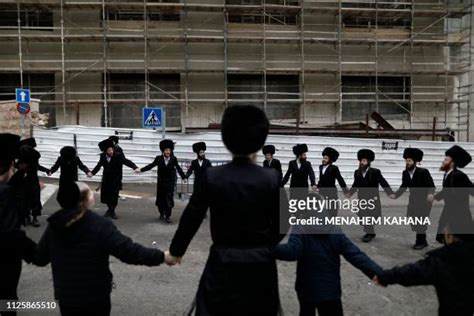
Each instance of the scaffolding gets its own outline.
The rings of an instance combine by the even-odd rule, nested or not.
[[[274,120],[274,124],[296,128],[306,126],[317,127],[343,123],[346,103],[372,104],[377,111],[387,106],[402,109],[400,127],[410,129],[431,128],[435,117],[437,128],[450,128],[469,141],[469,125],[471,77],[471,0],[421,0],[392,1],[364,0],[358,1],[226,0],[166,0],[4,0],[0,5],[0,10],[17,10],[17,26],[0,26],[0,43],[17,44],[17,52],[0,53],[0,73],[19,73],[22,87],[24,73],[54,73],[56,86],[33,95],[62,110],[62,122],[67,122],[69,114],[75,113],[76,123],[80,122],[80,107],[86,105],[102,105],[102,125],[114,126],[110,108],[115,105],[132,104],[147,106],[158,104],[171,104],[179,109],[179,126],[183,132],[190,126],[204,127],[217,121],[218,115],[212,116],[204,107],[209,106],[223,110],[228,104],[257,102],[267,110],[270,104],[284,104],[294,108]],[[110,73],[130,73],[143,74],[143,86],[115,91],[110,80]],[[33,26],[22,23],[21,12],[27,10],[51,10],[54,14],[53,26]],[[262,78],[261,90],[239,87],[240,91],[229,89],[228,76],[233,74],[258,75]],[[298,92],[287,92],[267,85],[269,76],[290,75],[299,77]],[[366,91],[350,91],[344,85],[345,77],[370,77],[374,85]],[[150,74],[175,74],[180,76],[180,84],[169,87],[150,81]],[[408,84],[401,93],[379,83],[381,77],[403,77]],[[204,75],[221,77],[218,87],[204,83],[196,84],[195,78]],[[133,12],[131,20],[112,20],[110,12]],[[98,83],[78,82],[84,75],[98,75],[102,79]],[[249,23],[234,21],[239,15],[253,21]],[[79,19],[84,15],[92,16],[85,22]],[[117,49],[127,46],[126,53]],[[153,20],[161,14],[163,20]]]

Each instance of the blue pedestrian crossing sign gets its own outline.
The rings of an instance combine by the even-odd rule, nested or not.
[[[144,108],[143,109],[143,127],[146,128],[158,128],[163,127],[163,123],[165,122],[162,121],[163,115],[163,109],[161,108],[156,108],[146,107]]]
[[[28,89],[15,89],[16,98],[16,102],[19,103],[29,103],[30,101],[30,90]]]

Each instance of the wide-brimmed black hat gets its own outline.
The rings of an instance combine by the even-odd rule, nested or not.
[[[445,152],[445,155],[451,157],[452,159],[455,163],[457,167],[462,168],[463,168],[467,165],[472,161],[472,157],[471,156],[466,150],[456,144],[449,149]]]
[[[206,148],[206,143],[204,142],[197,142],[192,145],[192,148],[193,152],[198,153],[202,150],[202,151],[206,151],[207,147]]]
[[[113,141],[109,139],[104,139],[106,140],[101,141],[98,145],[101,151],[105,152],[108,148],[113,147],[114,147],[114,145]]]
[[[421,162],[424,154],[423,151],[417,148],[407,148],[404,150],[403,157],[405,159],[410,158],[417,162]]]
[[[375,157],[375,153],[371,150],[367,149],[360,149],[357,154],[357,158],[359,161],[363,159],[367,159],[370,162],[374,161]]]
[[[41,156],[39,152],[32,147],[28,145],[23,145],[19,148],[18,155],[18,161],[24,163],[32,164],[33,163],[38,163],[39,160]]]
[[[269,128],[269,122],[267,117],[263,110],[254,106],[244,105],[237,105],[226,108],[221,123],[221,134],[223,142],[227,148],[231,153],[245,155],[257,152],[261,149],[264,144],[268,134]]]
[[[163,139],[165,140],[160,141],[159,147],[162,152],[166,149],[168,148],[173,151],[174,149],[174,142],[172,140],[168,139]]]
[[[274,155],[276,150],[275,147],[276,146],[270,145],[265,145],[264,147],[263,145],[262,151],[264,155],[269,154]]]
[[[336,162],[339,156],[339,152],[333,148],[331,147],[326,147],[322,152],[322,156],[328,156],[329,158],[332,162]]]
[[[60,151],[60,155],[63,159],[68,160],[74,159],[76,157],[77,153],[76,149],[74,147],[70,146],[64,146]]]
[[[294,155],[298,156],[306,152],[308,152],[308,149],[307,144],[298,144],[293,147],[293,151]]]
[[[17,157],[18,153],[20,138],[20,136],[14,134],[6,133],[1,133],[0,136],[0,149],[1,147],[0,156],[0,160],[3,162],[11,162]]]
[[[34,137],[30,137],[32,138],[26,138],[20,141],[19,146],[27,145],[33,148],[37,147],[37,145],[36,141]]]

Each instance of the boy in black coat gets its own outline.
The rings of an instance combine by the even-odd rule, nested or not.
[[[333,148],[327,146],[322,152],[322,163],[319,167],[319,180],[317,186],[321,195],[325,198],[329,200],[338,200],[338,192],[335,184],[337,179],[340,186],[344,193],[347,193],[347,187],[346,183],[342,177],[340,173],[339,168],[334,164],[337,160],[339,156],[339,152]],[[337,215],[337,209],[333,209],[329,211],[333,215]]]
[[[102,181],[101,186],[101,203],[106,204],[108,208],[104,216],[113,218],[114,219],[119,219],[115,212],[116,207],[118,203],[119,192],[122,185],[122,173],[123,165],[135,170],[136,173],[139,173],[139,168],[131,161],[126,158],[121,154],[114,151],[114,145],[112,141],[107,139],[99,143],[99,147],[102,152],[98,163],[91,173],[94,175],[103,167]]]
[[[0,136],[0,169],[0,300],[7,300],[9,301],[18,300],[17,288],[22,268],[22,259],[28,262],[32,261],[32,255],[35,248],[35,243],[26,236],[25,232],[20,228],[24,218],[24,215],[18,205],[17,186],[11,183],[14,170],[14,160],[17,156],[20,137],[16,135],[3,133]],[[8,315],[17,315],[13,312]]]
[[[122,234],[110,220],[90,211],[94,204],[94,194],[85,183],[73,182],[64,186],[59,190],[57,199],[63,209],[48,217],[48,225],[37,247],[33,263],[40,266],[45,266],[51,262],[55,298],[59,301],[59,305],[62,315],[86,315],[109,316],[111,308],[110,295],[113,285],[113,277],[109,267],[109,260],[110,254],[126,264],[156,266],[168,261],[169,255],[158,249],[148,248],[134,242],[128,237]]]
[[[381,186],[389,197],[393,192],[390,186],[383,176],[380,170],[370,166],[371,162],[375,159],[375,153],[368,149],[362,149],[357,152],[357,157],[359,161],[359,169],[354,171],[354,181],[352,186],[346,195],[349,199],[357,190],[358,194],[358,199],[367,201],[372,200],[375,207],[372,209],[367,208],[359,210],[358,215],[368,220],[371,218],[380,218],[382,213],[379,190],[379,186]],[[365,234],[362,239],[363,242],[369,242],[376,236],[375,232],[374,225],[368,224],[363,226]]]
[[[157,168],[157,189],[155,206],[156,205],[160,214],[160,220],[165,220],[166,223],[171,223],[172,208],[174,207],[174,195],[177,179],[176,172],[178,172],[182,179],[185,180],[186,176],[179,165],[178,160],[173,154],[174,144],[172,140],[165,139],[160,142],[160,149],[163,153],[155,157],[154,161],[140,170],[142,173],[150,170],[156,166]]]
[[[89,177],[93,176],[88,168],[84,165],[79,157],[75,148],[70,146],[64,146],[60,151],[60,155],[53,166],[50,169],[48,175],[54,174],[58,169],[61,169],[60,172],[59,186],[73,182],[78,181],[78,169],[82,170]]]
[[[315,174],[310,162],[307,159],[306,153],[308,152],[308,148],[306,144],[298,144],[293,147],[293,152],[297,158],[289,162],[289,166],[287,171],[282,181],[282,186],[286,185],[291,175],[290,188],[308,188],[308,177],[309,179],[313,190],[316,190]]]
[[[444,200],[444,205],[443,210],[439,219],[438,230],[436,240],[441,243],[444,243],[443,229],[452,221],[471,222],[472,218],[470,207],[470,195],[474,195],[473,188],[473,184],[467,175],[458,168],[463,168],[471,162],[472,158],[468,152],[458,145],[454,145],[444,153],[446,156],[439,170],[445,172],[443,182],[443,189],[432,197],[430,197],[430,201],[436,200],[437,201]]]
[[[268,168],[272,168],[276,170],[279,175],[280,179],[283,177],[281,164],[279,160],[274,158],[275,151],[275,147],[272,145],[266,145],[262,147],[262,151],[265,157],[265,159],[263,162],[263,167]]]
[[[307,228],[295,225],[287,243],[278,245],[274,253],[277,259],[287,261],[297,261],[297,274],[295,287],[300,305],[300,316],[314,316],[317,309],[319,316],[343,316],[343,309],[341,299],[342,294],[340,269],[341,255],[356,268],[360,270],[370,279],[382,272],[382,268],[373,261],[348,238],[339,227],[330,225]],[[325,216],[331,216],[331,213],[325,210],[316,215],[323,220]]]
[[[408,264],[383,271],[374,278],[375,283],[384,286],[394,284],[398,284],[405,286],[432,285],[435,287],[439,303],[438,314],[441,316],[470,316],[474,315],[474,292],[472,287],[474,283],[474,224],[465,222],[450,222],[444,231],[445,246],[428,252],[425,258],[414,263]]]
[[[422,161],[423,153],[420,149],[414,148],[407,148],[404,150],[403,157],[406,162],[406,167],[402,174],[402,183],[399,189],[392,195],[390,197],[395,199],[398,198],[409,188],[410,192],[407,209],[407,217],[429,217],[431,212],[432,203],[429,201],[430,197],[435,191],[435,185],[428,169],[417,166],[417,163]],[[412,248],[415,250],[420,250],[428,246],[426,239],[426,235],[427,225],[412,225],[412,229],[416,234],[416,241]]]
[[[188,179],[194,171],[194,177],[193,192],[195,192],[197,188],[201,185],[204,175],[204,174],[208,168],[212,167],[212,163],[205,157],[206,146],[206,142],[199,142],[192,145],[193,152],[197,153],[197,159],[192,160],[191,164],[189,168],[186,173],[186,179]]]
[[[38,170],[46,173],[50,170],[39,164],[40,154],[35,150],[38,153],[34,155],[39,157],[37,158],[27,160],[29,162],[21,161],[21,168],[25,175],[23,182],[25,186],[25,225],[31,225],[34,227],[40,227],[38,217],[41,216],[42,207],[41,200],[41,191],[38,174]],[[28,138],[20,141],[19,147],[22,147],[26,145],[34,149],[37,145],[35,138]],[[33,217],[31,221],[30,215]]]

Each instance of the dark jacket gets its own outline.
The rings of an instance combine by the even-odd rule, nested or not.
[[[49,223],[38,245],[33,263],[40,266],[44,266],[51,262],[55,296],[62,304],[72,306],[78,305],[82,306],[108,300],[112,289],[112,274],[109,268],[109,255],[116,257],[125,263],[131,264],[153,266],[161,264],[165,258],[163,252],[157,249],[146,248],[134,242],[118,230],[110,220],[88,210],[83,217],[68,227],[65,225],[76,215],[76,210],[60,210],[48,218]]]
[[[176,185],[177,179],[176,173],[177,171],[183,180],[186,176],[179,165],[177,158],[175,156],[171,156],[168,164],[165,164],[165,160],[163,155],[159,155],[155,157],[154,161],[145,167],[141,168],[141,172],[144,172],[150,170],[156,166],[157,168],[157,195],[164,194],[170,191],[174,191]]]
[[[383,271],[378,277],[380,283],[385,285],[392,284],[399,284],[405,286],[432,285],[435,287],[439,303],[439,307],[438,311],[440,316],[449,316],[453,315],[462,316],[472,316],[474,313],[474,292],[473,288],[474,280],[474,242],[456,242],[456,243],[436,249],[427,253],[425,258],[413,263]]]
[[[408,201],[407,216],[413,216],[422,217],[430,215],[432,204],[427,201],[427,196],[434,193],[435,187],[433,180],[428,169],[417,167],[416,168],[411,179],[409,172],[410,171],[404,170],[402,174],[402,183],[399,189],[395,193],[395,195],[398,199],[408,188],[410,191],[409,199]]]
[[[60,180],[59,178],[60,185],[66,183],[78,181],[78,168],[87,174],[90,170],[84,165],[78,156],[73,159],[69,160],[59,156],[54,165],[51,167],[50,172],[51,174],[56,172],[59,168],[61,169],[60,174]]]
[[[132,169],[136,169],[137,167],[134,163],[126,158],[121,154],[115,152],[108,163],[107,159],[106,154],[102,153],[96,166],[92,171],[94,175],[103,167],[102,181],[101,186],[101,202],[107,204],[112,203],[116,203],[122,184],[122,171],[123,165],[125,165]]]
[[[465,223],[472,222],[472,216],[470,211],[469,196],[474,194],[472,182],[466,174],[457,168],[454,169],[447,175],[443,181],[443,189],[433,197],[437,200],[444,200],[444,206],[439,221],[438,233],[442,234],[443,230],[449,222],[455,221],[459,223]]]
[[[275,251],[276,258],[280,260],[291,261],[297,260],[297,272],[295,288],[299,298],[307,302],[317,304],[324,301],[335,300],[339,300],[341,296],[340,255],[342,255],[347,261],[360,270],[371,279],[377,274],[381,272],[382,268],[373,261],[353,243],[350,240],[338,227],[332,227],[328,234],[300,234],[300,228],[296,228],[296,231],[290,235],[288,243],[278,245]]]
[[[277,173],[273,170],[256,165],[246,158],[235,158],[231,163],[208,169],[204,176],[203,183],[193,195],[184,211],[170,247],[171,254],[182,257],[201,224],[209,207],[210,211],[210,229],[213,243],[207,263],[200,281],[197,297],[197,310],[199,315],[247,315],[251,313],[257,315],[276,315],[279,306],[277,272],[275,259],[271,257],[270,248],[275,247],[285,234],[280,234],[280,223],[279,208],[280,198],[279,191],[280,185]]]
[[[369,167],[364,178],[362,171],[358,169],[354,171],[354,181],[352,186],[350,190],[348,191],[351,195],[357,191],[359,200],[369,200],[374,199],[374,203],[375,207],[373,210],[369,209],[361,209],[358,213],[359,216],[364,216],[377,217],[381,216],[381,206],[379,190],[380,185],[384,190],[387,195],[394,194],[390,186],[378,168]]]
[[[283,176],[282,167],[280,161],[281,160],[276,159],[272,159],[270,165],[268,161],[268,160],[265,159],[263,162],[263,167],[267,168],[271,168],[275,169],[278,173],[280,177],[280,180]]]
[[[314,171],[309,161],[302,161],[299,169],[296,161],[298,160],[293,160],[289,162],[289,167],[282,181],[283,187],[287,183],[291,175],[290,187],[300,187],[304,188],[308,187],[308,177],[310,181],[312,187],[316,185]]]
[[[212,167],[212,163],[207,159],[202,160],[202,165],[199,165],[199,159],[194,159],[196,160],[192,160],[189,168],[186,173],[185,178],[189,178],[194,171],[194,188],[193,193],[200,184],[202,182],[203,176],[207,169],[208,168]]]
[[[336,179],[344,193],[347,191],[347,186],[345,181],[341,175],[339,169],[336,165],[330,164],[326,169],[323,174],[323,165],[319,165],[319,180],[317,186],[320,190],[320,193],[325,197],[336,199],[338,195],[337,196]]]

